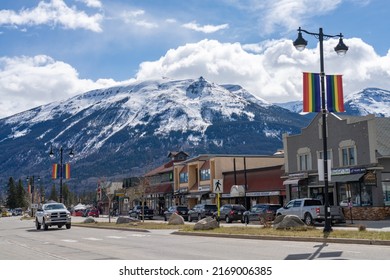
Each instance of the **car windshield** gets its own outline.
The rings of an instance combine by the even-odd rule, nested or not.
[[[205,205],[205,209],[210,210],[217,210],[217,206],[215,205]]]
[[[180,211],[186,211],[189,209],[186,207],[177,207],[177,210]]]
[[[62,204],[50,204],[48,205],[47,205],[43,208],[46,210],[54,210],[61,209],[65,209],[65,206]]]

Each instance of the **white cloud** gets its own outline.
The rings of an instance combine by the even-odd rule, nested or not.
[[[243,45],[239,43],[224,43],[214,40],[203,40],[199,42],[185,45],[170,50],[158,60],[141,63],[136,78],[140,80],[167,77],[174,79],[182,79],[204,77],[210,81],[222,84],[239,84],[254,94],[270,102],[282,102],[302,99],[302,71],[319,72],[319,57],[318,48],[309,49],[299,52],[293,47],[291,39],[265,41],[259,44]],[[86,79],[80,79],[76,70],[70,65],[44,55],[30,57],[0,57],[0,117],[8,116],[27,109],[54,101],[61,100],[92,89],[108,87],[125,83],[130,81],[117,82],[110,79],[93,81]],[[338,57],[333,48],[337,43],[336,39],[324,41],[325,74],[343,74],[344,94],[349,95],[368,87],[375,87],[390,90],[390,51],[384,56],[377,55],[373,47],[357,38],[343,40],[350,47],[345,57]]]
[[[94,8],[101,8],[102,6],[102,4],[100,0],[77,0],[77,1],[85,3],[86,6]]]
[[[121,13],[121,17],[123,21],[127,24],[131,24],[136,26],[143,27],[148,29],[157,28],[158,26],[157,24],[140,17],[145,15],[145,10],[141,10],[137,9],[139,10],[128,10]]]
[[[70,65],[60,61],[56,61],[48,56],[42,55],[38,55],[33,57],[14,57],[12,58],[0,57],[0,105],[2,109],[0,113],[0,118],[41,105],[54,101],[68,98],[78,93],[82,93],[93,89],[106,87],[118,84],[112,80],[99,80],[95,82],[91,80],[80,79],[76,70]]]
[[[97,13],[91,16],[87,15],[84,11],[80,11],[73,7],[68,7],[63,0],[52,0],[48,3],[43,1],[39,2],[38,6],[32,9],[23,9],[18,12],[10,10],[0,10],[0,25],[28,26],[43,25],[59,25],[66,29],[77,29],[79,28],[93,31],[94,32],[101,32],[102,30],[100,24],[103,19],[103,15]],[[99,1],[95,1],[95,4]]]
[[[229,28],[229,26],[228,24],[216,25],[207,25],[201,26],[195,22],[190,22],[192,23],[188,23],[181,25],[185,28],[200,32],[207,33],[212,33],[216,32],[220,30]]]
[[[140,65],[140,69],[137,75],[137,79],[145,79],[160,78],[164,76],[175,79],[195,78],[202,76],[213,82],[220,83],[232,83],[241,85],[252,93],[271,102],[282,102],[302,99],[302,72],[306,71],[313,72],[319,72],[319,57],[318,48],[312,49],[307,49],[300,53],[292,46],[292,40],[278,40],[266,41],[256,46],[252,44],[244,47],[240,44],[221,43],[214,40],[204,40],[197,43],[185,45],[169,51],[157,61],[145,62]],[[324,42],[325,70],[326,74],[344,74],[344,90],[345,96],[368,87],[377,87],[390,90],[390,51],[386,56],[382,57],[375,53],[374,49],[359,39],[344,40],[350,49],[345,57],[338,57],[333,48],[337,44],[337,40],[329,40]]]

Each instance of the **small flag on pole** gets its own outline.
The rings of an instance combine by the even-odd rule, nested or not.
[[[53,164],[52,167],[52,179],[57,179],[59,176],[59,171],[58,164]]]
[[[327,99],[327,110],[330,112],[343,112],[345,111],[344,106],[343,94],[342,77],[341,75],[326,75],[326,79]]]
[[[320,74],[316,73],[308,73],[304,72],[303,75],[303,112],[320,112],[321,110],[320,84]]]
[[[68,163],[64,165],[64,175],[65,179],[70,179],[70,173],[71,169],[70,168],[70,164]]]

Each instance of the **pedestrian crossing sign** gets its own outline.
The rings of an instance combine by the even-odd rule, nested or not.
[[[223,193],[223,179],[214,179],[213,182],[213,193]]]

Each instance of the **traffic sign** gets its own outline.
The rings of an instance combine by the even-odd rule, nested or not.
[[[223,193],[223,179],[214,179],[213,182],[213,192],[216,193]]]

